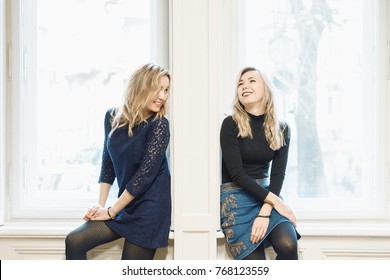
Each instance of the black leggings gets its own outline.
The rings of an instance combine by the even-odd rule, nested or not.
[[[88,251],[99,245],[104,244],[122,238],[109,228],[104,222],[96,221],[88,221],[68,234],[65,240],[65,251],[67,260],[85,260]],[[125,241],[121,259],[124,260],[153,260],[156,250],[156,249],[145,248],[131,243],[126,240]]]
[[[270,233],[266,239],[271,243],[273,248],[277,255],[276,260],[298,260],[297,239],[296,231],[294,227],[291,223],[287,222],[282,222],[275,227]],[[264,246],[263,242],[250,254],[243,260],[264,260],[266,259],[264,250]]]

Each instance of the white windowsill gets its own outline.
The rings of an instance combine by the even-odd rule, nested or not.
[[[0,238],[41,238],[64,238],[71,231],[81,224],[81,223],[68,222],[58,223],[38,222],[34,223],[30,222],[12,222],[4,225],[0,227]],[[174,233],[171,231],[169,235],[169,239],[173,239]]]
[[[325,223],[321,222],[315,223],[307,223],[301,222],[297,229],[301,236],[306,237],[332,237],[343,236],[366,237],[390,237],[390,222],[365,223],[360,223],[356,222],[350,223]],[[10,222],[0,227],[0,238],[63,238],[73,229],[80,225],[80,223],[68,222],[59,222],[55,223],[41,222]],[[225,238],[221,230],[220,229],[217,233],[217,238]],[[174,239],[174,231],[170,231],[169,239]]]

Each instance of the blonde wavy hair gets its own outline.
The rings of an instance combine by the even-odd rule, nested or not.
[[[128,134],[131,138],[133,134],[133,127],[147,120],[148,114],[145,110],[147,103],[155,97],[161,85],[161,78],[167,76],[170,82],[171,78],[167,70],[160,66],[149,63],[144,65],[134,72],[129,80],[123,96],[123,104],[112,112],[113,119],[111,125],[110,137],[117,128],[125,127],[128,124]],[[159,112],[156,113],[155,119],[160,118],[166,114],[166,107],[165,102],[161,107]]]
[[[255,71],[259,73],[264,86],[264,96],[262,101],[264,105],[265,109],[265,119],[263,125],[263,127],[266,139],[271,149],[275,151],[285,145],[285,141],[283,132],[286,127],[286,123],[280,123],[277,116],[275,105],[275,99],[273,91],[268,81],[261,71],[254,67],[244,67],[240,72],[237,79],[236,85],[238,85],[239,81],[243,75],[247,72],[251,71]],[[243,105],[240,101],[239,102],[237,88],[236,91],[236,97],[234,101],[233,111],[232,118],[236,122],[238,129],[238,137],[247,138],[253,139],[253,135],[252,130],[250,124],[250,118]]]

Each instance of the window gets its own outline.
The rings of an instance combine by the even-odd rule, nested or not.
[[[383,27],[387,25],[386,1],[347,0],[319,1],[307,1],[293,0],[267,1],[245,0],[236,2],[238,29],[235,35],[237,52],[236,65],[253,65],[265,71],[278,94],[278,109],[281,118],[287,121],[291,128],[292,134],[288,167],[282,195],[301,218],[355,218],[364,219],[370,217],[385,218],[386,191],[385,184],[387,174],[383,168],[386,164],[384,152],[386,147],[382,138],[386,137],[386,117],[383,105],[387,93],[386,74],[386,55],[387,34]],[[232,96],[225,96],[225,113],[230,111]]]
[[[10,125],[12,133],[11,192],[13,200],[11,212],[13,217],[79,217],[81,212],[97,201],[99,188],[98,181],[104,132],[103,125],[105,111],[120,104],[126,80],[137,67],[148,62],[153,62],[167,66],[167,1],[148,0],[150,1],[60,0],[20,0],[11,2],[11,18],[12,70],[12,121]],[[112,197],[116,197],[117,188],[112,187]]]

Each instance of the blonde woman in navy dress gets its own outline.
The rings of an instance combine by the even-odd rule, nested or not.
[[[279,259],[298,259],[297,246],[297,240],[301,237],[296,231],[296,217],[290,209],[279,196],[283,183],[287,164],[290,136],[289,128],[286,123],[279,122],[275,112],[273,93],[259,70],[252,67],[242,69],[238,78],[236,93],[237,93],[232,115],[225,118],[222,125],[220,137],[222,153],[221,217],[221,225],[231,252],[235,259],[253,260],[266,258],[264,249],[272,245]]]
[[[84,216],[85,223],[71,232],[66,238],[66,259],[86,259],[86,253],[94,247],[123,237],[125,240],[121,259],[153,259],[157,248],[168,246],[168,237],[171,220],[171,203],[170,174],[166,154],[170,136],[168,119],[164,118],[170,83],[170,75],[164,68],[151,64],[146,64],[133,73],[124,96],[124,102],[121,107],[108,110],[104,119],[105,136],[100,177],[100,192],[98,204],[90,208]],[[106,203],[110,188],[116,178],[119,187],[118,200],[107,208]]]

